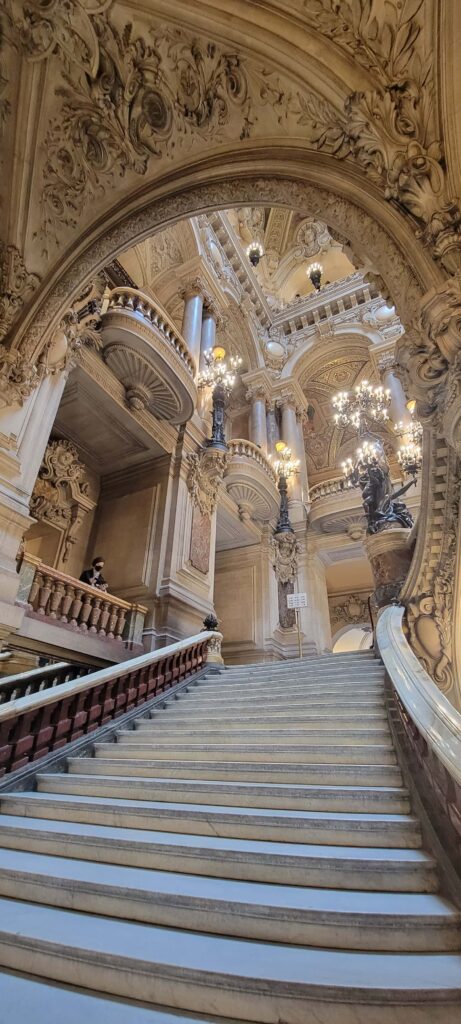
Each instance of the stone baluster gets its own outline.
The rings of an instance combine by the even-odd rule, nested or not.
[[[118,618],[118,607],[114,605],[110,601],[109,608],[109,616],[107,628],[107,636],[111,639],[113,639],[115,635],[114,630],[115,630]]]
[[[69,620],[69,614],[74,597],[75,593],[74,587],[70,584],[65,584],[65,591],[61,606],[61,621],[68,622]]]
[[[43,576],[40,571],[36,571],[34,577],[31,587],[28,599],[29,604],[33,610],[36,610],[37,606],[38,597],[40,589],[43,584]]]
[[[118,614],[115,629],[115,639],[122,639],[123,632],[126,620],[127,614],[127,609],[122,607],[123,608],[118,608]]]
[[[201,344],[203,299],[203,293],[199,281],[194,281],[184,289],[181,296],[184,300],[184,308],[182,326],[182,335],[188,347],[189,352],[195,363],[196,373],[199,368]]]
[[[71,605],[69,614],[70,618],[70,622],[73,627],[78,628],[78,621],[83,601],[83,589],[77,586],[74,591],[74,598]]]
[[[64,585],[59,581],[54,580],[53,585],[52,592],[50,596],[49,610],[48,613],[51,618],[56,619],[58,618],[58,614],[65,591]]]
[[[89,623],[89,633],[98,633],[98,624],[100,619],[101,613],[101,606],[102,598],[98,597],[94,597],[92,600],[92,606],[90,614]]]
[[[48,603],[53,586],[53,581],[52,577],[45,573],[43,576],[43,582],[40,588],[38,602],[37,613],[40,615],[45,615]]]
[[[106,629],[109,617],[109,613],[110,603],[108,599],[103,599],[102,601],[100,618],[99,619],[99,635],[104,636],[106,635]]]
[[[88,628],[88,621],[92,608],[93,598],[91,594],[84,592],[83,597],[82,605],[79,616],[78,624],[80,629],[84,632],[86,632]]]

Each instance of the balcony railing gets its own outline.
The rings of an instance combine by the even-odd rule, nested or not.
[[[256,462],[264,471],[274,483],[277,483],[277,477],[274,469],[270,461],[256,444],[246,439],[231,439],[228,443],[229,451],[231,456],[243,456]]]
[[[351,484],[343,477],[336,477],[311,486],[309,493],[309,500],[311,505],[320,499],[330,495],[352,490]]]
[[[51,689],[94,671],[91,665],[85,665],[71,664],[67,662],[56,663],[6,677],[0,681],[0,705],[34,694],[40,693],[45,690]]]
[[[21,566],[21,576],[24,585],[20,592],[22,599],[26,601],[29,607],[28,613],[54,624],[65,624],[80,632],[98,636],[108,640],[129,640],[135,643],[140,643],[142,639],[142,631],[147,608],[141,605],[129,602],[79,581],[26,555]]]
[[[110,296],[108,310],[127,310],[137,314],[150,324],[158,329],[170,346],[179,357],[183,363],[191,377],[194,378],[195,372],[195,365],[184,340],[178,335],[177,328],[164,310],[160,309],[152,299],[136,289],[125,287],[121,287],[113,290]]]

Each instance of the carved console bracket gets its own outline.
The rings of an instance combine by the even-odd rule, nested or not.
[[[216,507],[219,489],[228,465],[229,456],[227,452],[207,447],[189,455],[188,459],[189,467],[187,478],[187,485],[194,505],[198,507],[202,515],[211,517]]]

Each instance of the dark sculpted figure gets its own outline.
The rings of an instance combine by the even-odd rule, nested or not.
[[[356,468],[350,482],[361,487],[362,499],[367,522],[367,533],[374,534],[392,525],[410,528],[413,526],[413,517],[404,503],[398,500],[416,481],[412,480],[393,493],[388,464],[383,448],[380,444],[375,444],[376,458],[366,465],[364,463]]]

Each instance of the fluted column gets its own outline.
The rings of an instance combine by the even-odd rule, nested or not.
[[[197,373],[199,368],[201,341],[202,323],[203,295],[200,286],[200,282],[194,281],[184,289],[182,296],[184,299],[184,308],[182,326],[182,335],[188,347],[191,356],[194,360]]]
[[[265,454],[267,454],[267,436],[266,413],[266,404],[264,392],[261,388],[250,388],[246,396],[251,402],[250,429],[250,439],[254,444],[258,445]]]
[[[388,352],[382,355],[378,361],[378,366],[381,376],[382,382],[384,387],[390,389],[391,397],[389,412],[390,419],[394,423],[409,419],[408,411],[406,407],[406,397],[400,382],[393,372],[394,362],[394,353]]]

